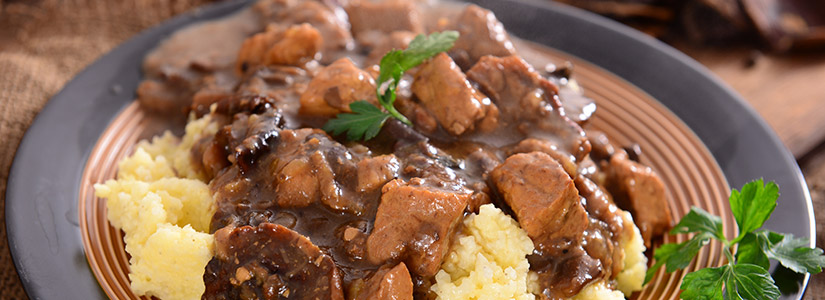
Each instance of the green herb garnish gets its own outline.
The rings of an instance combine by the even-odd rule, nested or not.
[[[412,125],[410,121],[394,107],[397,86],[404,72],[419,65],[423,62],[439,53],[449,50],[460,35],[455,31],[436,32],[428,36],[418,35],[412,40],[406,50],[392,50],[383,57],[379,65],[380,69],[378,78],[376,91],[378,102],[387,112],[382,111],[368,102],[363,100],[350,103],[351,113],[340,113],[335,118],[330,120],[324,125],[323,129],[336,135],[346,132],[348,140],[369,140],[376,136],[385,122],[391,117],[395,118],[408,125]]]
[[[740,233],[730,241],[724,236],[721,218],[713,215],[697,207],[693,207],[671,231],[670,234],[689,233],[696,233],[691,239],[685,242],[665,244],[655,250],[654,256],[656,263],[646,272],[645,283],[649,281],[664,263],[667,273],[687,267],[699,250],[713,239],[720,241],[728,261],[726,265],[714,268],[705,268],[685,275],[681,288],[681,299],[753,299],[778,299],[780,292],[768,270],[770,259],[775,259],[785,267],[798,273],[819,273],[825,265],[825,257],[822,249],[808,247],[809,243],[807,239],[794,237],[789,234],[782,234],[767,230],[759,230],[775,209],[778,196],[778,186],[773,182],[769,182],[766,186],[762,179],[750,182],[743,186],[741,192],[734,189],[729,199],[733,215]],[[739,245],[735,255],[730,251],[735,245]]]

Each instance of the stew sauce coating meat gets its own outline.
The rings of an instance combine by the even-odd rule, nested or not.
[[[206,299],[434,299],[430,287],[465,215],[476,211],[481,204],[493,203],[516,219],[534,243],[535,251],[528,258],[531,270],[538,273],[541,299],[563,299],[575,295],[588,283],[617,276],[624,254],[618,242],[632,227],[617,212],[617,206],[631,211],[648,244],[671,225],[663,183],[651,169],[634,160],[600,134],[583,129],[587,117],[568,117],[569,104],[555,83],[568,74],[541,74],[519,56],[503,26],[490,11],[473,5],[440,10],[415,1],[347,1],[340,7],[337,1],[263,0],[238,16],[213,24],[229,28],[211,32],[228,35],[224,40],[236,46],[215,44],[217,52],[207,56],[185,47],[185,41],[196,36],[195,32],[175,36],[146,59],[147,77],[137,93],[142,104],[151,110],[172,112],[189,111],[198,116],[209,115],[219,129],[216,134],[203,137],[191,148],[193,166],[208,180],[217,208],[210,227],[216,238],[216,255],[205,269]],[[399,85],[397,108],[414,122],[412,127],[390,118],[375,139],[355,143],[322,131],[322,125],[337,114],[350,111],[349,103],[361,100],[377,105],[375,80],[381,55],[392,49],[405,48],[416,34],[449,29],[461,34],[452,50],[435,56],[403,76]],[[211,46],[202,40],[196,46]]]

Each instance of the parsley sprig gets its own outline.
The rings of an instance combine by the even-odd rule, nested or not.
[[[435,32],[429,36],[419,35],[412,40],[406,50],[393,50],[387,53],[380,61],[376,92],[379,104],[387,111],[385,112],[363,100],[352,102],[349,106],[353,113],[341,113],[326,123],[322,129],[335,135],[346,132],[347,140],[369,140],[376,136],[384,124],[390,117],[395,118],[406,124],[411,125],[410,121],[393,106],[396,99],[396,89],[404,72],[419,65],[437,54],[449,50],[460,35],[455,31]]]
[[[825,257],[822,249],[808,247],[809,240],[767,230],[759,230],[775,209],[778,196],[778,186],[773,182],[764,183],[762,179],[745,184],[740,191],[733,189],[729,199],[730,205],[740,233],[730,241],[724,235],[721,218],[694,206],[671,231],[670,234],[689,233],[696,233],[690,240],[680,243],[667,243],[655,250],[654,257],[657,261],[646,273],[645,284],[653,277],[659,268],[664,264],[668,273],[687,267],[701,248],[714,239],[722,243],[728,263],[720,267],[700,269],[685,276],[681,286],[681,299],[749,299],[753,300],[776,299],[780,296],[780,292],[768,270],[771,259],[776,260],[785,267],[798,273],[819,273],[825,265]],[[730,251],[735,245],[739,245],[735,255]]]

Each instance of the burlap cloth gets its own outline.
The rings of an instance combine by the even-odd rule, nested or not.
[[[164,20],[210,0],[26,0],[17,1],[0,0],[0,212],[4,212],[6,184],[9,171],[15,152],[23,135],[33,118],[51,97],[73,76],[100,56],[139,32]],[[27,299],[15,270],[8,248],[5,227],[4,213],[0,213],[0,299]]]
[[[6,183],[13,157],[23,135],[36,114],[55,93],[78,72],[103,54],[142,30],[191,8],[215,0],[42,0],[0,0],[0,299],[27,299],[8,251],[4,215]],[[819,299],[822,284],[816,284],[817,288],[808,291],[806,299]]]

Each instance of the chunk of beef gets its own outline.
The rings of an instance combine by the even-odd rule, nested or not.
[[[613,146],[607,137],[603,132],[591,130],[587,130],[587,136],[589,141],[592,146],[592,150],[589,156],[596,162],[600,162],[605,160],[609,160],[612,155],[616,152]]]
[[[508,155],[520,153],[541,152],[549,155],[561,164],[565,171],[572,177],[577,177],[577,169],[576,158],[570,154],[566,153],[559,149],[558,145],[550,141],[533,138],[529,138],[521,141],[515,146],[507,151]]]
[[[394,31],[388,35],[381,35],[380,40],[371,50],[363,65],[375,65],[379,64],[381,59],[391,50],[402,50],[406,49],[411,41],[416,37],[416,33],[409,31]]]
[[[330,139],[323,131],[316,129],[279,130],[277,143],[271,144],[266,152],[245,170],[236,163],[221,172],[210,183],[218,208],[213,218],[213,229],[232,224],[255,224],[257,213],[282,208],[298,208],[320,203],[335,211],[358,215],[365,211],[365,205],[359,191],[354,190],[357,183],[356,172],[356,161],[346,147]]]
[[[192,86],[185,82],[180,82],[176,84],[173,79],[164,81],[153,79],[147,79],[140,82],[137,91],[137,98],[142,107],[145,107],[153,111],[162,112],[169,112],[180,113],[189,103],[194,92]]]
[[[539,75],[528,63],[518,56],[497,57],[485,56],[467,72],[467,77],[478,84],[484,93],[496,101],[503,113],[510,117],[519,118],[539,119],[545,116],[536,112],[558,109],[561,105],[555,97],[557,93],[557,87],[553,84]]]
[[[285,127],[292,128],[300,128],[300,123],[296,118],[300,105],[300,97],[306,89],[308,84],[312,77],[309,72],[299,67],[274,65],[272,66],[262,66],[249,70],[243,77],[236,89],[236,94],[245,95],[262,95],[274,100],[275,106],[284,113],[284,117]]]
[[[623,261],[624,252],[620,245],[623,235],[627,230],[623,216],[621,211],[615,206],[607,193],[599,186],[594,182],[580,174],[574,181],[577,189],[581,196],[585,198],[585,207],[591,219],[591,225],[589,231],[597,234],[590,234],[591,238],[588,242],[585,248],[589,256],[593,257],[601,261],[606,274],[613,276],[617,275],[621,271],[623,266],[620,262]]]
[[[283,226],[267,223],[255,227],[247,226],[233,228],[228,226],[215,233],[216,255],[207,265],[204,277],[206,289],[201,299],[344,299],[339,272],[332,258],[324,253],[307,238]]]
[[[471,194],[462,194],[422,185],[414,179],[408,183],[398,180],[389,181],[382,189],[381,203],[378,208],[373,230],[367,239],[367,256],[370,262],[378,264],[388,261],[404,261],[413,272],[421,276],[433,276],[438,270],[444,257],[448,253],[451,238],[461,218]]]
[[[371,75],[355,66],[349,58],[343,58],[322,69],[318,73],[310,82],[306,90],[300,97],[301,106],[299,112],[306,115],[323,116],[333,116],[342,112],[350,112],[349,103],[362,100],[377,104],[375,81]]]
[[[421,23],[420,18],[413,2],[404,0],[380,1],[352,0],[345,7],[350,22],[353,35],[360,40],[365,35],[369,35],[369,32],[374,31],[380,32],[386,34],[396,31],[408,31],[416,33],[423,32],[423,27]]]
[[[277,205],[284,208],[295,207],[306,207],[320,199],[320,187],[319,180],[314,171],[317,166],[309,161],[309,157],[299,157],[288,162],[280,170],[277,174],[275,179],[277,183],[276,191]]]
[[[458,135],[475,130],[477,124],[481,131],[489,131],[495,128],[498,122],[498,110],[495,105],[491,103],[489,99],[475,90],[467,80],[465,75],[445,53],[441,53],[423,65],[416,74],[413,83],[412,90],[427,110],[434,115],[442,127],[451,134]]]
[[[374,190],[382,186],[391,179],[398,177],[400,163],[395,155],[389,154],[391,155],[383,155],[371,158],[367,158],[357,163],[357,167],[358,181],[357,190],[366,192]]]
[[[557,96],[557,87],[546,79],[541,77],[531,66],[518,56],[499,57],[485,56],[467,72],[467,77],[478,84],[481,90],[492,99],[501,111],[501,119],[503,123],[515,126],[530,136],[549,139],[554,138],[559,140],[566,151],[574,155],[579,161],[590,152],[590,145],[582,129],[579,125],[567,118]]]
[[[191,110],[196,112],[200,116],[201,116],[209,112],[209,107],[212,104],[234,96],[234,91],[239,80],[233,76],[229,76],[225,73],[220,76],[211,75],[203,77],[202,85],[199,90],[196,91],[192,97]],[[198,111],[200,107],[202,110]]]
[[[268,26],[265,32],[256,34],[244,41],[237,58],[237,71],[242,74],[258,65],[284,65],[301,66],[314,59],[320,50],[323,40],[318,30],[306,23],[295,25],[284,28],[274,25]]]
[[[348,31],[350,26],[346,20],[336,15],[333,9],[318,2],[314,1],[301,1],[301,2],[285,11],[283,21],[295,24],[308,23],[319,30],[324,41],[322,48],[322,53],[328,58],[332,52],[351,48],[353,43],[351,33]]]
[[[537,249],[546,252],[562,252],[568,247],[581,241],[583,232],[587,227],[589,222],[587,213],[582,205],[573,181],[558,162],[548,155],[540,152],[534,152],[523,154],[517,154],[509,157],[490,174],[491,183],[514,212],[520,225],[532,239]]]
[[[190,109],[194,112],[198,118],[202,117],[212,112],[211,109],[213,104],[215,104],[214,114],[220,115],[226,118],[230,118],[239,113],[262,114],[269,110],[275,110],[276,99],[270,97],[258,95],[245,95],[233,94],[216,99],[208,103],[193,103]]]
[[[607,175],[605,186],[611,192],[617,205],[621,208],[629,211],[632,215],[642,234],[646,247],[650,247],[651,240],[664,234],[671,227],[671,214],[665,194],[664,184],[655,172],[651,168],[628,159],[627,154],[620,150],[610,158],[609,162],[605,167]]]
[[[510,40],[506,31],[501,23],[491,11],[472,4],[467,6],[455,21],[449,28],[458,31],[461,35],[449,53],[460,67],[465,70],[469,68],[483,57],[488,55],[497,56],[508,56],[516,54],[516,50]]]
[[[317,1],[275,0],[258,1],[254,6],[254,10],[260,14],[263,25],[274,23],[278,23],[284,25],[295,25],[305,23],[310,24],[318,30],[324,42],[321,51],[323,55],[322,62],[328,63],[335,59],[330,54],[341,50],[350,48],[352,44],[352,38],[347,20],[336,15],[335,10],[340,8],[327,6]]]
[[[391,268],[387,266],[381,268],[366,281],[365,286],[358,294],[354,300],[413,300],[413,285],[411,276],[405,264],[402,262]]]
[[[279,132],[283,125],[281,112],[271,106],[273,100],[265,97],[251,96],[231,96],[218,101],[215,112],[212,116],[212,122],[218,123],[221,128],[215,135],[207,136],[196,142],[190,150],[193,168],[203,174],[206,180],[212,179],[222,170],[232,164],[236,164],[241,172],[246,172],[262,154],[267,152],[277,141],[279,137]],[[230,118],[235,114],[234,121]]]
[[[613,263],[604,259],[612,259],[613,245],[602,229],[603,222],[590,218],[581,201],[573,181],[560,164],[547,154],[540,152],[533,152],[513,155],[489,174],[491,183],[514,212],[520,225],[528,234],[535,244],[534,254],[528,257],[531,269],[537,272],[541,299],[567,299],[577,294],[584,286],[607,275],[604,268],[610,268],[606,263]]]
[[[408,179],[417,178],[429,185],[438,188],[453,191],[460,193],[468,193],[469,191],[465,186],[467,183],[466,178],[454,170],[460,168],[460,163],[448,154],[426,142],[419,142],[401,146],[396,149],[395,153],[403,162],[401,173],[402,177]]]
[[[412,99],[406,98],[400,98],[396,100],[395,105],[396,109],[404,115],[414,124],[415,128],[418,132],[433,133],[438,127],[438,122],[427,110],[422,104],[418,103]]]

